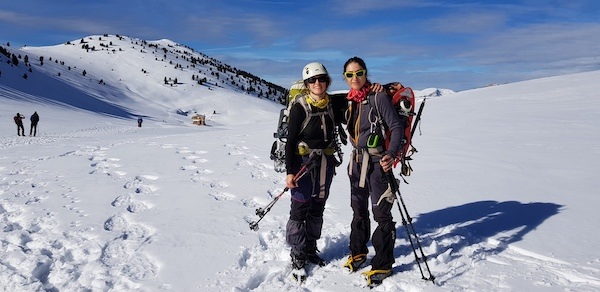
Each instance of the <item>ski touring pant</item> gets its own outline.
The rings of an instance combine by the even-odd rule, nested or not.
[[[298,181],[298,187],[291,190],[291,203],[290,216],[286,228],[286,241],[290,245],[292,256],[300,256],[309,253],[315,253],[317,250],[317,241],[321,236],[323,221],[323,214],[334,174],[335,168],[335,164],[333,156],[327,156],[327,165],[325,177],[322,178],[319,171],[321,165],[317,165],[311,172],[307,174]],[[325,179],[325,190],[324,195],[320,195],[320,183],[321,179]]]
[[[30,137],[31,135],[36,136],[37,130],[37,122],[32,122],[30,128]]]
[[[379,200],[388,187],[387,179],[378,162],[369,161],[366,170],[366,181],[364,189],[359,186],[362,166],[362,162],[352,161],[349,166],[349,176],[351,187],[351,205],[353,212],[353,218],[351,223],[350,246],[351,255],[368,254],[367,244],[370,236],[369,199],[370,199],[373,216],[378,225],[372,235],[372,243],[375,250],[375,255],[371,261],[372,270],[378,270],[391,269],[395,259],[393,253],[396,235],[395,223],[392,216],[391,212],[393,204],[386,200]]]
[[[25,136],[24,132],[24,128],[23,123],[18,123],[17,126],[17,134],[20,136]]]

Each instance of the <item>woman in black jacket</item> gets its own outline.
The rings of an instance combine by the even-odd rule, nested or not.
[[[37,112],[38,111],[35,111],[30,118],[31,123],[30,132],[30,136],[36,136],[37,130],[37,125],[39,121],[39,116]]]
[[[306,92],[294,98],[289,115],[288,136],[286,146],[286,186],[291,189],[291,207],[289,220],[286,227],[286,239],[291,248],[292,265],[294,270],[293,274],[299,281],[305,277],[305,265],[307,261],[322,266],[325,262],[318,256],[317,241],[321,236],[323,221],[323,213],[337,163],[334,155],[335,143],[335,133],[334,128],[336,124],[332,106],[327,91],[331,83],[331,79],[325,67],[319,63],[310,63],[303,68],[302,75]],[[303,167],[309,170],[302,177],[298,178],[298,174]]]

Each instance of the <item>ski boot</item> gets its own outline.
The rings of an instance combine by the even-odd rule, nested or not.
[[[372,270],[361,274],[365,275],[367,281],[367,285],[372,288],[380,285],[384,279],[388,277],[392,274],[392,270],[390,269],[386,269],[388,270]]]
[[[354,272],[356,271],[366,262],[367,256],[366,254],[359,254],[357,255],[351,255],[349,256],[347,261],[344,265],[343,267],[347,268],[350,272]]]
[[[325,261],[315,252],[313,253],[307,253],[306,255],[306,259],[313,264],[317,265],[320,267],[322,267],[326,265]]]
[[[322,267],[326,265],[325,261],[320,257],[319,257],[318,253],[319,251],[317,247],[316,241],[311,240],[307,240],[306,245],[304,250],[306,255],[306,259],[311,263],[320,266],[318,267]]]

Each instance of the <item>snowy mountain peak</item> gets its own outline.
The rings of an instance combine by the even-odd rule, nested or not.
[[[141,115],[159,119],[169,118],[168,112],[187,112],[207,111],[211,98],[222,94],[232,96],[246,96],[278,102],[285,99],[286,89],[266,81],[245,71],[241,70],[167,39],[149,41],[117,35],[93,35],[54,46],[13,48],[8,47],[2,48],[9,53],[0,55],[3,63],[12,65],[3,68],[1,84],[23,93],[43,97],[50,101],[56,102],[84,110],[94,111],[88,103],[93,103],[98,112],[124,118]],[[64,98],[65,94],[73,95],[77,98]],[[225,112],[225,108],[214,108],[211,112],[218,110]],[[13,63],[12,55],[19,56]]]
[[[455,91],[449,89],[429,88],[425,88],[427,89],[419,90],[415,90],[415,96],[417,97],[424,98],[428,98],[444,96],[450,95],[455,93]]]

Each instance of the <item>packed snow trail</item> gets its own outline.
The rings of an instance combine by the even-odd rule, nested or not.
[[[135,121],[122,120],[48,106],[44,111],[37,137],[16,137],[12,123],[0,138],[0,291],[107,291],[370,291],[359,272],[350,274],[341,268],[347,257],[351,213],[345,167],[338,168],[324,216],[323,236],[317,243],[327,266],[309,269],[307,281],[300,287],[288,279],[289,249],[285,241],[285,227],[289,214],[289,195],[285,194],[261,222],[258,232],[250,230],[248,223],[256,219],[255,209],[267,205],[285,186],[284,176],[275,172],[268,157],[276,115],[244,124],[197,127],[181,123],[146,120],[143,128],[136,127]],[[400,186],[436,282],[422,280],[401,224],[397,223],[394,274],[372,291],[600,291],[600,258],[597,248],[596,213],[598,181],[593,170],[598,160],[598,127],[592,127],[598,119],[598,72],[475,90],[428,102],[427,116],[422,125],[425,134],[419,137],[419,156],[409,185]],[[8,118],[31,105],[7,100],[0,112],[10,111]],[[565,83],[578,93],[565,100]],[[568,115],[556,115],[556,108],[568,109]],[[398,210],[393,211],[394,217],[399,221]]]

